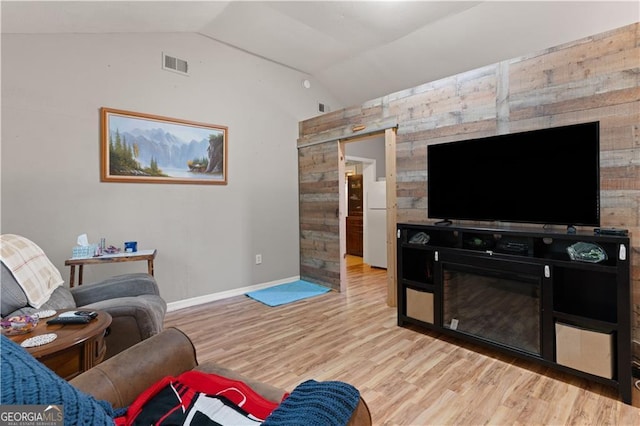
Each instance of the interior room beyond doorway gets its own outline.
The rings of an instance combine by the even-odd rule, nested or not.
[[[348,266],[361,263],[371,267],[386,269],[387,265],[386,223],[385,140],[384,135],[378,135],[369,138],[350,142],[345,144],[345,192],[346,220],[345,235],[341,237],[346,239],[346,258]]]

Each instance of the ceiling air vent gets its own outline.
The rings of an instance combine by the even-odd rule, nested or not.
[[[187,61],[163,53],[163,69],[176,72],[184,75],[188,75],[188,65]]]

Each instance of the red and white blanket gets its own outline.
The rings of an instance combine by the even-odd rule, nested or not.
[[[198,371],[188,371],[177,377],[166,377],[153,385],[144,392],[129,406],[124,414],[115,418],[115,425],[122,426],[150,425],[155,426],[184,425],[214,425],[259,426],[279,404],[268,401],[243,382],[212,374]]]
[[[177,377],[165,377],[147,389],[123,412],[116,413],[115,426],[199,426],[204,425],[211,426],[306,425],[343,426],[347,425],[360,400],[360,392],[350,384],[337,381],[318,382],[314,380],[308,380],[298,385],[291,394],[285,393],[280,403],[267,400],[242,381],[195,370],[183,373]]]

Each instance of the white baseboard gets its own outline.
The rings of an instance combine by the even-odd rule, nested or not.
[[[301,276],[295,276],[293,277],[287,278],[240,288],[230,290],[196,297],[168,303],[167,306],[167,312],[170,312],[185,308],[232,297],[245,294],[245,293],[270,287],[277,285],[299,280]]]

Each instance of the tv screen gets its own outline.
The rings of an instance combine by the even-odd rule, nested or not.
[[[600,226],[599,189],[599,122],[586,123],[440,144],[429,145],[427,152],[428,174],[428,217],[443,220],[473,220],[592,226]]]

